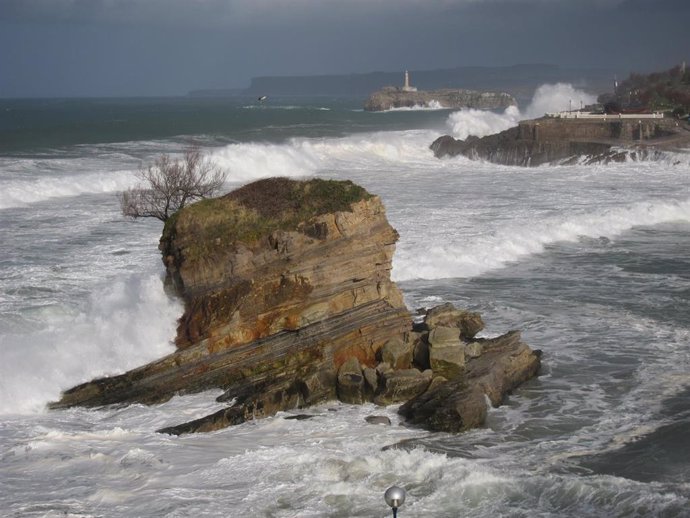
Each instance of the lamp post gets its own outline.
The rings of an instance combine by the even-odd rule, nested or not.
[[[572,114],[572,99],[570,99],[569,102],[569,113]]]
[[[406,493],[404,489],[397,486],[392,486],[385,491],[384,498],[387,504],[392,508],[393,512],[393,517],[397,518],[397,509],[405,502]]]

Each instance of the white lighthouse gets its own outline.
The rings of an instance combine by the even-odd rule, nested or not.
[[[409,72],[406,70],[404,74],[404,84],[402,88],[402,91],[407,92],[416,92],[418,88],[410,86],[409,77]]]

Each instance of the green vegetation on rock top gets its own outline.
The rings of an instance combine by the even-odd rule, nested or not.
[[[218,198],[206,199],[188,206],[174,215],[166,222],[161,241],[168,244],[177,236],[185,236],[185,255],[189,258],[210,251],[209,247],[238,241],[250,243],[277,230],[295,230],[299,224],[320,215],[342,211],[351,211],[351,205],[356,202],[370,199],[371,195],[363,188],[350,181],[342,181],[315,179],[300,181],[283,178],[269,178],[249,184]],[[188,240],[193,240],[193,246]]]

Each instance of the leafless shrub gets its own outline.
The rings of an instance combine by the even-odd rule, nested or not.
[[[226,173],[206,158],[198,148],[191,148],[186,151],[181,159],[174,159],[165,153],[156,159],[153,165],[141,169],[136,173],[141,182],[138,186],[122,192],[119,197],[123,215],[133,218],[154,217],[164,222],[176,212],[195,200],[212,196],[221,188],[225,181]]]

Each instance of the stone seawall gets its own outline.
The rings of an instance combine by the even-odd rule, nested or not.
[[[549,163],[560,163],[585,157],[591,163],[626,159],[627,153],[618,148],[634,149],[637,157],[650,156],[659,151],[690,144],[690,131],[687,125],[671,119],[625,119],[615,120],[567,119],[545,117],[521,122],[517,126],[496,134],[481,138],[469,137],[465,140],[457,140],[450,136],[442,136],[430,145],[436,157],[464,155],[469,158],[483,160],[506,165],[533,166]]]

